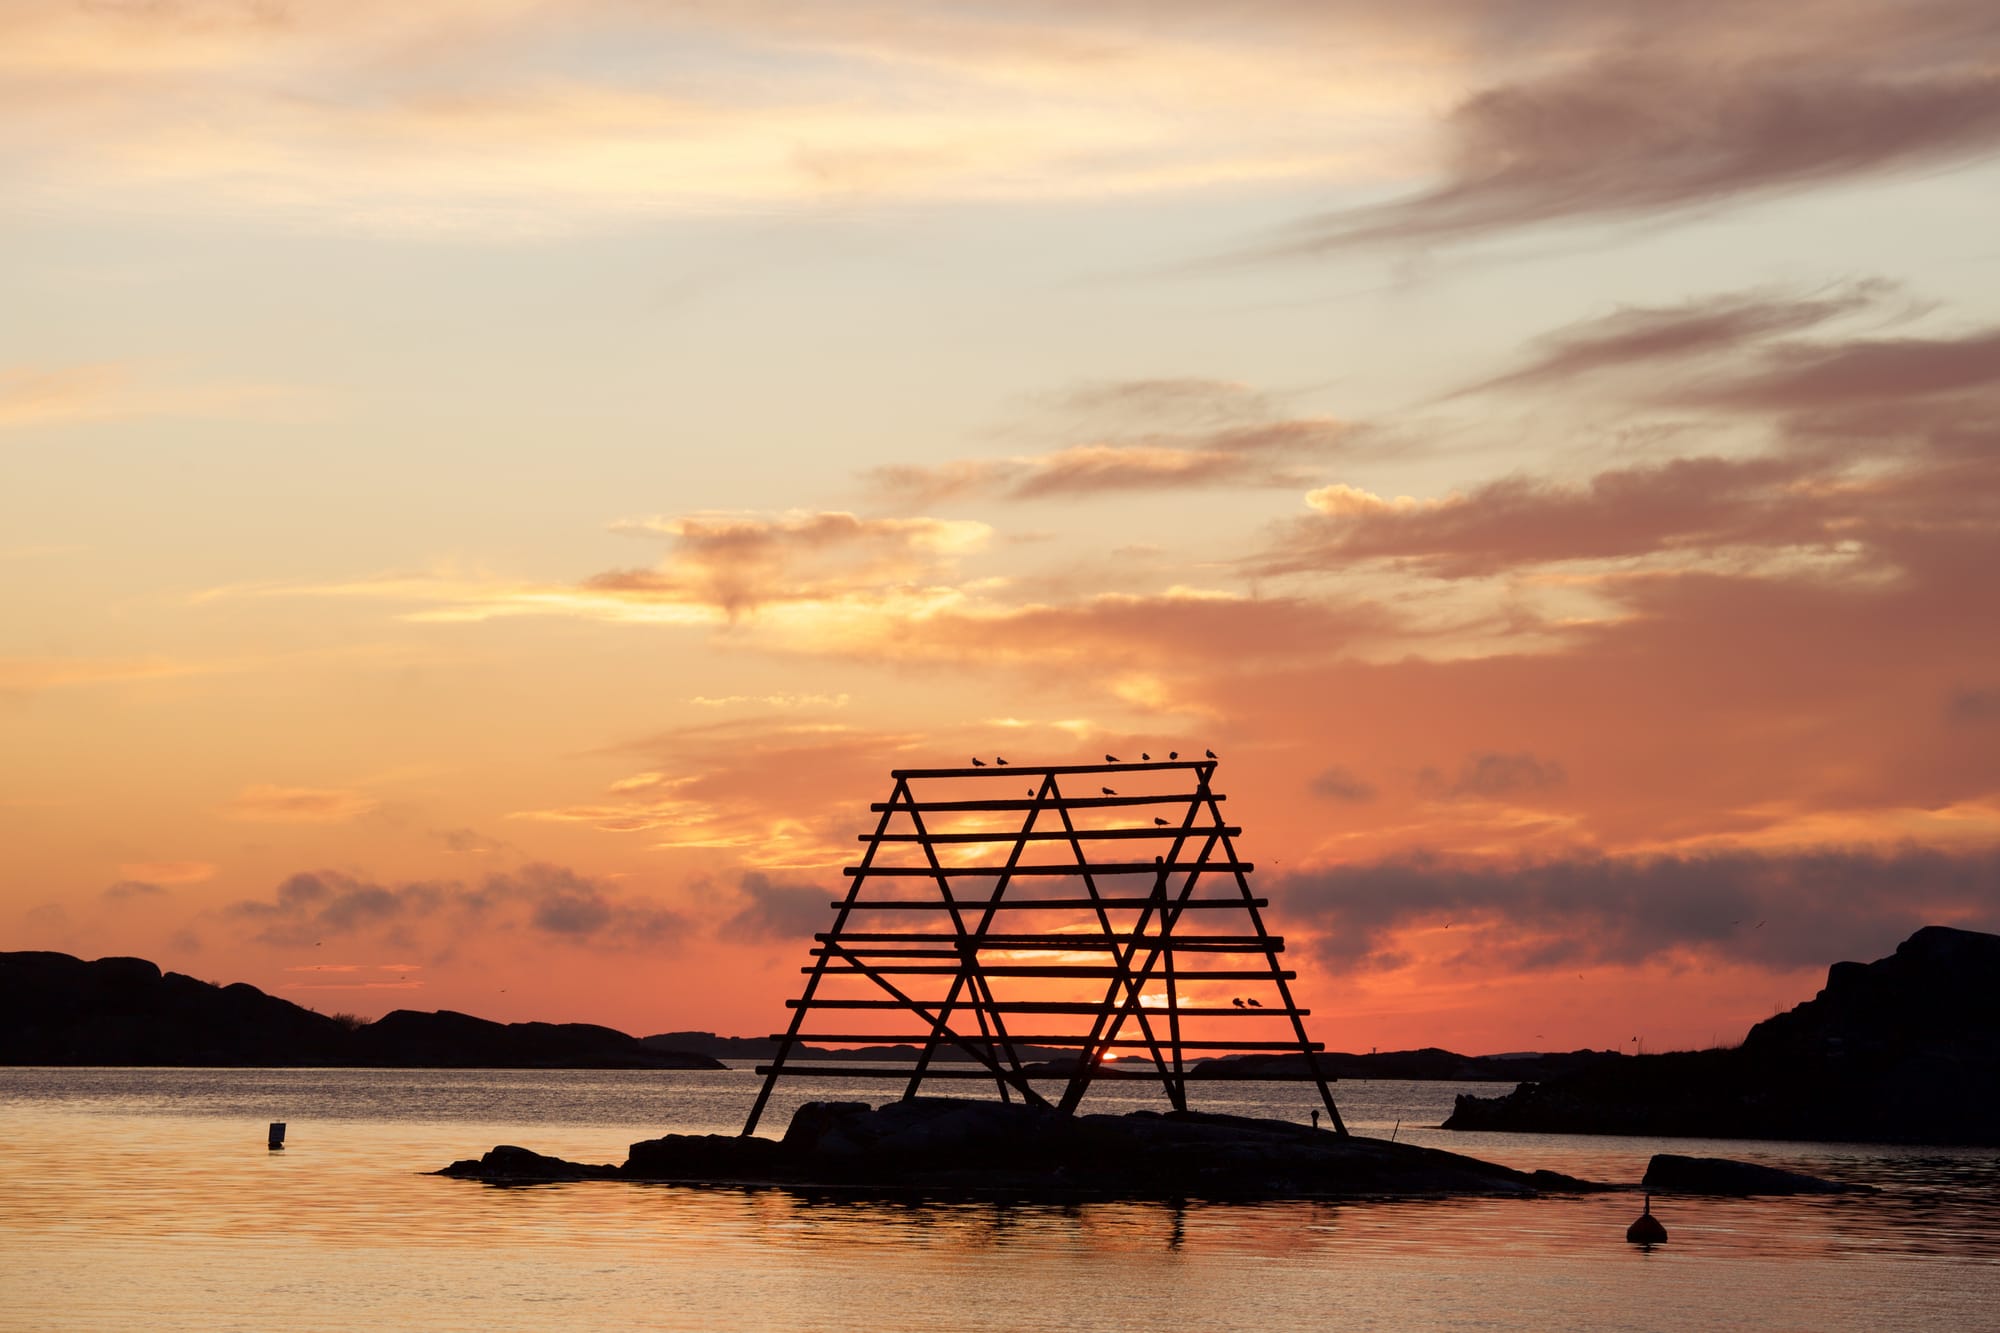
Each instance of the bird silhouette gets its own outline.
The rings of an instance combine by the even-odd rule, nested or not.
[[[1261,1002],[1254,998],[1248,998],[1245,1003],[1249,1007],[1262,1008]]]
[[[1245,1007],[1245,1002],[1241,997],[1232,998],[1232,1004],[1236,1007],[1240,1009]]]
[[[1106,762],[1111,763],[1118,763],[1123,761],[1118,760],[1116,756],[1107,753],[1104,757]]]
[[[996,756],[995,763],[1000,766],[1007,766],[1008,762],[1002,757]]]
[[[1034,788],[1029,788],[1026,794],[1030,797],[1034,797],[1036,795]]]
[[[1146,752],[1142,752],[1142,762],[1150,762],[1150,754]]]
[[[1169,761],[1178,760],[1178,751],[1169,751]]]
[[[1112,789],[1108,787],[1101,787],[1101,792],[1106,796],[1115,796],[1117,793]]]
[[[1216,753],[1211,749],[1205,751],[1206,757],[1212,760],[1217,758]]]
[[[976,757],[974,757],[970,760],[973,766],[982,768],[986,766],[985,763]]]
[[[1168,825],[1168,821],[1164,818],[1160,817],[1154,817],[1153,821],[1154,825],[1163,826]]]

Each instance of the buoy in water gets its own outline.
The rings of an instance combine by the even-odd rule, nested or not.
[[[1664,1242],[1668,1239],[1666,1230],[1650,1212],[1650,1191],[1645,1195],[1645,1203],[1642,1215],[1629,1226],[1626,1235],[1627,1242],[1649,1245]]]

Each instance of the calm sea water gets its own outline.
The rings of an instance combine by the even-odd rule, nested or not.
[[[1661,1201],[1669,1243],[1645,1252],[1622,1241],[1637,1196],[1233,1205],[828,1202],[790,1193],[595,1182],[503,1189],[422,1174],[505,1141],[585,1161],[622,1161],[627,1143],[664,1132],[736,1132],[758,1084],[753,1072],[0,1069],[0,1329],[496,1330],[566,1328],[805,1330],[1506,1329],[2000,1329],[2000,1155],[1989,1150],[1460,1134],[1435,1130],[1457,1092],[1492,1086],[1380,1081],[1340,1083],[1336,1096],[1355,1131],[1442,1146],[1515,1165],[1634,1183],[1657,1150],[1733,1156],[1878,1185],[1875,1196]],[[1306,1119],[1313,1100],[1288,1084],[1218,1084],[1195,1093],[1199,1109]],[[1098,1087],[1085,1110],[1160,1106],[1157,1089]],[[802,1082],[765,1117],[778,1134],[796,1102],[868,1085]],[[264,1148],[269,1120],[290,1123],[284,1152]]]

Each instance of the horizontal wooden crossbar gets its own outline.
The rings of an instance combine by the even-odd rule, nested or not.
[[[1218,874],[1249,873],[1256,869],[1253,862],[1220,859],[1208,861],[1142,861],[1097,863],[1087,866],[1079,864],[1041,864],[926,867],[910,866],[847,866],[842,873],[848,877],[932,878],[1076,876],[1087,872],[1098,878],[1122,875],[1153,874],[1163,871],[1170,874],[1201,871]]]
[[[1236,836],[1242,833],[1241,827],[1217,825],[1200,825],[1184,828],[1176,824],[1146,828],[1133,828],[941,833],[890,833],[857,835],[857,842],[951,844],[1156,838],[1203,835]]]
[[[1093,1039],[1086,1034],[1022,1035],[1009,1033],[1008,1041],[1016,1047],[1098,1047],[1116,1049],[1148,1049],[1160,1043],[1142,1038]],[[791,1039],[797,1042],[852,1042],[876,1045],[909,1045],[921,1047],[933,1040],[930,1032],[913,1035],[846,1034],[801,1032]],[[1295,1052],[1302,1049],[1297,1041],[1207,1040],[1183,1040],[1178,1044],[1185,1049]],[[997,1053],[1002,1049],[997,1039],[980,1036],[966,1036],[959,1039],[977,1047],[989,1047]],[[1323,1043],[1311,1042],[1307,1044],[1311,1050],[1325,1050]],[[786,1041],[784,1034],[771,1034],[770,1041]],[[1165,1011],[1147,1009],[1149,1015]]]
[[[1130,969],[1084,964],[979,964],[976,971],[979,976],[1039,979],[1117,979],[1128,976]],[[882,965],[870,963],[843,967],[827,966],[826,975],[863,975],[956,976],[967,971],[963,964],[954,966],[913,964]],[[1202,971],[1176,969],[1176,982],[1211,980],[1265,980],[1276,977],[1292,981],[1298,975],[1292,971]],[[800,972],[809,974],[819,969],[801,966]]]
[[[898,780],[909,779],[1054,775],[1140,771],[1212,770],[1217,761],[1207,758],[1188,760],[1066,765],[1046,765],[1012,764],[982,767],[919,769],[891,769],[891,777]]]
[[[817,933],[813,939],[822,943],[838,942],[842,945],[950,945],[939,952],[956,957],[963,949],[996,950],[1108,951],[1129,943],[1170,947],[1178,951],[1243,952],[1283,952],[1285,947],[1282,936],[1205,936],[1122,932],[1084,935],[1044,934],[986,934],[966,937],[949,932],[870,932],[866,933]],[[847,950],[877,956],[886,952],[870,947]],[[814,955],[825,952],[815,948]]]
[[[834,908],[848,907],[853,910],[947,910],[970,911],[1007,910],[1087,910],[1099,907],[1115,910],[1170,906],[1176,909],[1214,909],[1270,906],[1268,900],[1260,898],[1205,898],[1178,900],[1151,897],[1058,898],[1056,899],[965,899],[949,902],[942,900],[857,900],[849,902],[832,901],[829,905]]]
[[[984,1001],[964,1007],[990,1013],[1101,1014],[1106,1006],[1100,1003],[1063,1001],[1023,1001]],[[1182,1006],[1172,1011],[1184,1017],[1307,1016],[1311,1010],[1276,1006],[1251,1008]],[[808,1002],[795,999],[786,1001],[787,1008],[872,1009],[909,1009],[910,1005],[898,999],[834,999],[817,997]],[[1149,1017],[1167,1015],[1168,1009],[1146,1006],[1140,1011]],[[933,1008],[943,1008],[941,1000],[918,1000],[920,1004]]]
[[[1205,804],[1211,799],[1221,801],[1227,798],[1189,791],[1157,795],[1020,798],[983,800],[884,802],[870,805],[873,812],[914,812],[919,814],[965,812],[1003,812],[1039,810],[1064,810],[1173,804],[1185,805],[1197,801]]]

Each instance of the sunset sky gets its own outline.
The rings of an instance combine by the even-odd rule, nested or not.
[[[1408,3],[621,3],[616,0],[0,0],[0,948],[125,955],[366,1017],[400,1007],[738,1034],[774,1032],[891,768],[1210,748],[1320,1041],[1337,1050],[1706,1046],[1812,994],[1832,960],[1881,956],[1921,923],[2000,929],[2000,10],[1987,2],[1412,0]]]

